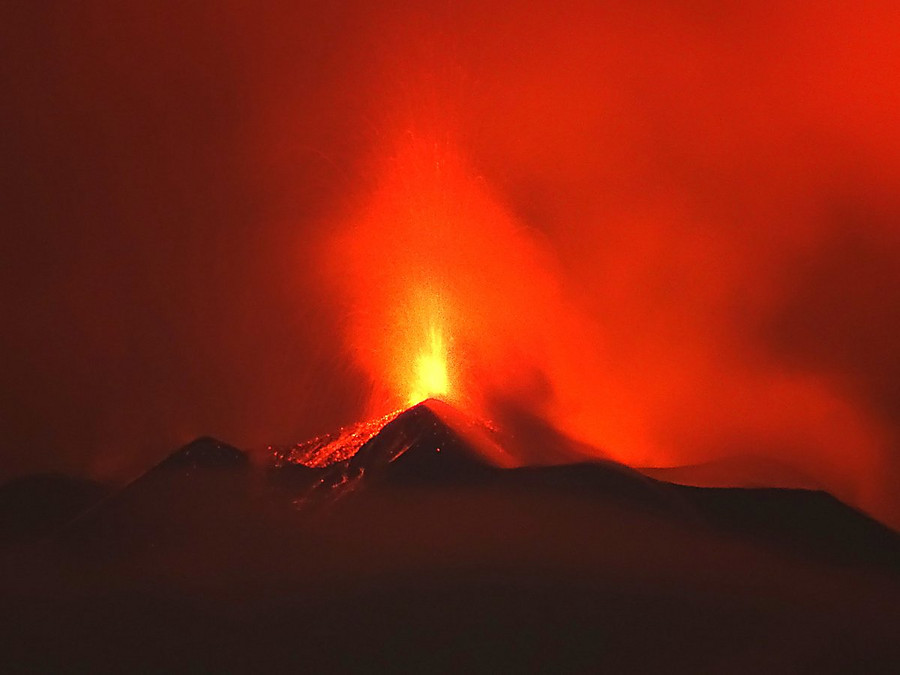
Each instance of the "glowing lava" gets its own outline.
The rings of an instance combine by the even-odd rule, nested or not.
[[[450,384],[447,366],[447,356],[442,331],[436,326],[432,324],[429,328],[429,336],[428,343],[423,351],[418,355],[415,365],[415,370],[408,400],[410,406],[429,398],[445,396],[450,393]]]

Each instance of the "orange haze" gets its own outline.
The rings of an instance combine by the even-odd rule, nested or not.
[[[0,67],[3,204],[2,281],[0,480],[36,470],[57,470],[127,480],[194,436],[210,433],[242,447],[297,442],[435,393],[496,422],[546,424],[599,453],[641,467],[689,466],[685,478],[728,484],[818,484],[900,528],[900,123],[900,17],[894,0],[756,3],[710,1],[338,2],[163,0],[141,3],[86,0],[76,3],[6,3],[0,17],[7,52]]]
[[[845,200],[862,200],[854,171],[864,166],[872,186],[896,177],[885,148],[900,149],[882,104],[895,102],[896,86],[887,71],[897,50],[886,44],[887,35],[853,11],[806,25],[805,15],[749,13],[742,28],[724,16],[698,20],[671,10],[614,14],[585,24],[562,10],[552,15],[515,14],[500,20],[495,33],[466,42],[442,23],[413,18],[377,42],[383,70],[371,109],[379,129],[344,228],[331,240],[325,257],[346,305],[346,343],[373,385],[368,414],[378,415],[429,395],[440,395],[482,415],[493,416],[510,403],[608,456],[636,467],[698,466],[679,474],[683,479],[719,484],[820,486],[897,524],[900,502],[891,489],[898,472],[887,460],[895,440],[882,422],[863,404],[849,379],[772,346],[793,323],[789,301],[812,254],[827,247],[844,226],[831,216],[834,181],[841,181]],[[864,236],[896,245],[896,230],[867,223]],[[438,368],[437,387],[423,385],[422,367]],[[465,27],[478,18],[455,18]],[[527,48],[515,37],[528,34]]]

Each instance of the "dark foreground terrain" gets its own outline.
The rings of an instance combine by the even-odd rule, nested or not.
[[[428,402],[399,415],[348,460],[317,469],[290,462],[278,468],[253,466],[242,452],[209,438],[195,441],[125,488],[71,519],[100,488],[65,484],[65,495],[54,499],[54,487],[0,489],[7,534],[0,550],[0,672],[206,671],[611,672],[813,673],[900,672],[900,537],[825,494],[811,491],[692,488],[656,481],[611,462],[504,470],[485,463],[477,447],[485,434],[442,403]]]

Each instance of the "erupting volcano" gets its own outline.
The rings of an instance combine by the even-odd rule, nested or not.
[[[86,0],[82,3],[8,3],[0,18],[4,34],[2,136],[4,241],[0,479],[0,672],[534,672],[693,673],[900,672],[900,124],[900,17],[892,3],[539,2],[339,3]]]
[[[123,488],[82,511],[77,486],[64,485],[72,499],[55,498],[53,482],[38,491],[17,488],[6,511],[46,511],[44,520],[11,522],[20,550],[3,559],[4,606],[20,620],[4,634],[3,658],[55,672],[72,666],[174,670],[195,663],[212,670],[366,670],[378,663],[405,670],[578,671],[609,668],[617,672],[850,670],[863,658],[898,666],[900,536],[827,492],[802,488],[817,484],[798,470],[756,469],[717,456],[690,464],[632,404],[659,391],[654,373],[633,371],[637,391],[622,389],[613,339],[573,300],[537,239],[463,156],[450,135],[404,135],[380,162],[375,187],[353,211],[349,225],[324,246],[329,286],[344,303],[346,354],[369,387],[362,420],[292,445],[271,445],[247,452],[207,436],[193,441]],[[804,403],[772,427],[773,438],[793,427],[788,416],[833,413],[839,439],[864,442],[865,430],[823,386],[789,378],[776,387],[766,374],[754,374],[751,389],[778,402]],[[844,484],[831,473],[845,458],[814,474],[839,497],[873,466],[871,456],[851,460],[860,473]],[[849,491],[856,505],[879,506],[875,496]]]

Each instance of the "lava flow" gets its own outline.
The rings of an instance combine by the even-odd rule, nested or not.
[[[384,426],[398,416],[403,410],[397,410],[379,418],[362,422],[344,427],[335,432],[322,435],[288,447],[276,446],[269,446],[267,450],[273,454],[276,468],[286,465],[300,465],[312,468],[323,468],[351,459],[361,447],[379,433]]]

